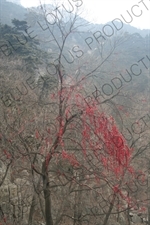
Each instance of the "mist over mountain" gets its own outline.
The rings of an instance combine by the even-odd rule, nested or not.
[[[21,1],[19,0],[7,0],[7,2],[11,2],[15,4],[21,5]]]
[[[129,24],[127,24],[119,22],[116,20],[113,25],[112,21],[109,21],[107,24],[109,24],[112,28],[113,26],[114,30],[118,30],[115,27],[116,26],[117,27],[119,31],[117,32],[127,32],[131,34],[135,33],[139,33],[142,37],[144,37],[149,34],[150,34],[150,29],[142,29],[142,30],[135,27]],[[92,26],[94,30],[98,30],[98,28],[101,28],[102,29],[106,24],[91,24],[91,26]],[[115,26],[114,25],[115,23]]]
[[[40,14],[40,7],[38,7],[26,8],[21,5],[20,0],[0,0],[0,22],[1,24],[5,24],[12,25],[11,20],[15,18],[19,20],[24,20],[28,19],[29,21],[29,13],[31,18],[31,13],[35,18],[35,15]],[[150,30],[148,29],[144,29],[142,30],[132,26],[133,25],[127,24],[123,24],[123,27],[121,23],[122,22],[115,21],[116,28],[117,27],[122,27],[118,32],[117,30],[118,33],[123,32],[127,32],[131,34],[135,33],[139,33],[142,37],[144,37],[149,34],[150,34]],[[86,31],[86,30],[95,32],[94,31],[100,30],[107,24],[99,24],[91,23],[83,18],[82,19],[82,14],[80,18],[79,16],[79,23],[86,24],[88,24],[88,30],[86,27],[82,26],[80,29],[80,31]],[[46,4],[47,10],[51,10],[56,8],[49,4]],[[114,26],[111,21],[107,21],[110,26]],[[70,15],[68,13],[68,18],[66,18],[66,20],[67,22]],[[66,13],[65,16],[67,17]]]
[[[14,3],[3,0],[0,0],[0,22],[1,24],[5,24],[12,25],[11,20],[15,18],[20,20],[24,20],[25,18],[25,14],[27,13],[27,9],[22,6],[18,4],[14,4]],[[16,3],[18,2],[17,0]]]

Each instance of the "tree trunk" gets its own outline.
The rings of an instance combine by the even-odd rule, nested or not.
[[[106,213],[106,217],[105,217],[103,225],[107,225],[108,220],[114,205],[116,195],[114,194],[112,202],[111,201],[110,205],[107,215]]]
[[[79,178],[78,183],[79,183],[78,186],[78,192],[75,191],[75,199],[74,214],[74,221],[73,225],[79,224],[77,225],[82,225],[82,219],[81,221],[82,211],[82,201],[83,201],[82,197],[83,191],[82,192],[83,187],[80,183],[80,180],[84,179],[83,175],[81,174],[79,174]]]
[[[35,192],[32,198],[32,201],[29,214],[28,225],[32,225],[32,221],[35,207],[36,203],[36,194]]]
[[[129,204],[128,203],[127,213],[128,225],[131,225],[130,212]],[[129,191],[128,193],[128,199],[129,197]]]
[[[149,169],[148,182],[148,225],[150,225],[150,167]]]
[[[38,191],[40,185],[41,179],[41,177],[40,177],[37,184],[36,191],[34,190],[34,195],[33,193],[32,201],[30,209],[28,221],[28,225],[32,225],[33,218],[35,206],[36,204],[36,195],[37,193],[35,192]]]
[[[51,199],[49,187],[49,182],[47,170],[46,162],[43,162],[42,170],[43,178],[42,176],[43,180],[43,189],[44,193],[45,209],[45,217],[46,225],[53,225],[52,215],[51,210]]]

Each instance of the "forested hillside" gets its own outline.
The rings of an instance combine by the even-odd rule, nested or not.
[[[150,30],[140,30],[129,25],[125,25],[122,29],[111,34],[109,29],[104,31],[104,24],[92,24],[82,18],[82,1],[70,0],[70,8],[60,5],[40,5],[39,7],[26,9],[21,6],[4,0],[0,0],[0,135],[0,224],[5,225],[116,225],[135,225],[150,224],[150,182],[149,178],[150,168],[150,103]]]

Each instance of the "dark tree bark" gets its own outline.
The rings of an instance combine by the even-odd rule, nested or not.
[[[42,176],[43,182],[43,189],[44,193],[45,209],[45,217],[46,225],[53,225],[52,215],[51,210],[51,199],[49,185],[49,181],[47,169],[46,161],[44,161],[42,166],[42,170],[43,178]]]
[[[113,198],[108,211],[104,220],[104,221],[103,225],[107,225],[109,217],[111,214],[111,212],[113,208],[116,196],[115,194],[114,194]]]

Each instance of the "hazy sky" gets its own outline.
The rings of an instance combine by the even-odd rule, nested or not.
[[[102,23],[104,24],[116,18],[120,18],[123,22],[121,15],[127,20],[130,18],[127,12],[127,10],[132,14],[133,20],[130,24],[130,25],[143,29],[150,29],[150,1],[148,0],[82,0],[83,2],[82,7],[81,5],[80,9],[83,13],[82,16],[92,22]],[[25,7],[30,7],[39,5],[39,0],[21,0],[21,4]],[[65,6],[68,2],[68,0],[56,0],[57,4],[61,7],[63,1]],[[55,0],[41,0],[42,5],[44,2],[50,4],[55,2]],[[133,10],[134,16],[131,12],[131,9],[133,6]],[[137,17],[134,15],[140,15],[141,13],[141,16]],[[71,3],[74,0],[70,0]],[[74,5],[76,4],[74,1]]]

